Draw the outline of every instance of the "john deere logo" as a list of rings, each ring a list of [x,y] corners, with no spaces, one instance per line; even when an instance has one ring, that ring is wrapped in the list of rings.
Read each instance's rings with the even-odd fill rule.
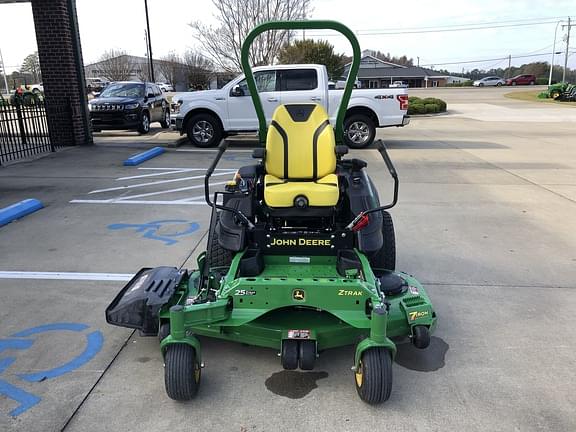
[[[300,289],[295,289],[293,292],[293,299],[299,301],[304,301],[305,299],[305,294],[304,290]]]

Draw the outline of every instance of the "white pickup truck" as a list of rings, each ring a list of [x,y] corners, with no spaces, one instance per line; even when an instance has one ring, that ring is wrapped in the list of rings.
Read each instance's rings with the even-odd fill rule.
[[[240,132],[258,131],[258,122],[244,75],[240,75],[221,89],[176,94],[173,99],[176,115],[172,117],[172,125],[182,134],[186,133],[191,142],[199,147],[208,147],[217,145],[222,137]],[[323,65],[304,64],[300,65],[279,65],[258,67],[254,68],[254,74],[266,118],[269,123],[276,107],[282,104],[311,102],[322,104],[327,110],[333,124],[336,117],[343,90],[329,90],[327,70]],[[370,145],[374,139],[377,128],[406,125],[410,122],[407,115],[408,103],[408,95],[406,89],[359,89],[352,92],[345,119],[345,141],[351,148],[360,148]]]

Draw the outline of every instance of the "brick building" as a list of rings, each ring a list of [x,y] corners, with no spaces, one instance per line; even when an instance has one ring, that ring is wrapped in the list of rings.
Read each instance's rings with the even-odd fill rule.
[[[384,61],[377,58],[371,55],[363,55],[361,59],[360,67],[357,78],[360,82],[362,88],[386,88],[395,81],[402,81],[410,87],[442,87],[449,83],[456,82],[467,79],[443,74],[433,70],[417,66],[406,66]],[[349,64],[345,68],[344,76],[348,74]]]
[[[45,97],[46,113],[51,140],[65,146],[93,144],[90,127],[86,96],[82,54],[78,25],[75,0],[0,0],[0,11],[2,3],[31,2]]]

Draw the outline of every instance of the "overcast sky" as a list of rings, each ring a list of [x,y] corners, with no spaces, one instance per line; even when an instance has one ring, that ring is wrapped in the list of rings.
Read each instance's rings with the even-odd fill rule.
[[[440,64],[472,60],[493,59],[511,55],[544,54],[537,57],[513,59],[512,64],[518,65],[532,61],[549,61],[554,37],[555,22],[537,25],[462,31],[392,35],[380,34],[365,35],[367,31],[378,33],[404,31],[426,27],[451,26],[483,23],[508,24],[503,21],[536,19],[555,21],[555,17],[572,15],[576,19],[576,0],[445,0],[438,2],[419,0],[408,2],[385,2],[381,0],[312,0],[312,18],[338,20],[358,32],[361,48],[378,50],[398,56],[420,57],[420,65],[435,65],[455,72],[476,68],[505,67],[508,60],[494,60],[480,63]],[[132,55],[145,55],[144,29],[145,23],[143,0],[77,0],[77,5],[84,58],[86,64],[96,61],[102,52],[110,48],[124,49]],[[201,49],[194,40],[188,23],[195,19],[214,24],[212,0],[148,0],[154,57],[160,57],[171,51],[180,53],[189,48]],[[35,35],[30,4],[0,4],[0,46],[8,72],[18,68],[26,55],[36,50]],[[315,32],[335,45],[337,51],[351,53],[344,38],[324,32]],[[559,27],[557,49],[564,51],[563,30]],[[576,51],[576,27],[572,27],[571,51]],[[569,58],[569,67],[576,68],[576,53]],[[563,56],[556,56],[555,64],[563,63]]]

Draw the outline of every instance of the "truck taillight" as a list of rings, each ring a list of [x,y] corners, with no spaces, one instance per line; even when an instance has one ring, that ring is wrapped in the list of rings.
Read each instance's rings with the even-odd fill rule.
[[[406,94],[402,94],[404,95],[397,95],[397,100],[399,101],[401,110],[407,110],[409,105],[408,95]]]

